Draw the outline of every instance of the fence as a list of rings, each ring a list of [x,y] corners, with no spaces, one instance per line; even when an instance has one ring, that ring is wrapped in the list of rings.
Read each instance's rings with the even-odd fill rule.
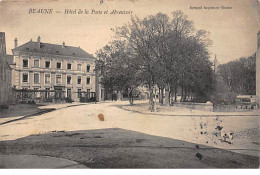
[[[66,98],[65,97],[65,91],[61,90],[40,90],[22,89],[15,89],[14,92],[15,92],[16,100],[17,103],[33,103],[52,102],[68,102],[71,100]]]
[[[87,102],[96,102],[96,93],[94,92],[86,92],[82,91],[80,92],[76,92],[78,95],[80,99],[80,102],[84,102],[82,103]]]

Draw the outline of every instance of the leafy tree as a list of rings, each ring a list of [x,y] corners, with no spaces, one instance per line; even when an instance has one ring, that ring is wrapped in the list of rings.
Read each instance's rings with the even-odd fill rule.
[[[230,103],[234,102],[234,98],[238,95],[255,95],[256,93],[256,56],[255,54],[246,58],[244,57],[233,61],[227,62],[229,63],[219,65],[217,68],[217,81],[216,92],[216,96],[219,96],[217,101],[216,99],[214,103],[220,103],[224,100],[224,96],[229,96],[227,95],[222,95],[225,94],[232,94],[232,100],[228,103]]]
[[[187,15],[180,11],[174,11],[171,18],[165,14],[160,13],[148,16],[141,20],[137,17],[132,17],[129,23],[114,29],[115,35],[117,39],[106,46],[97,52],[98,57],[102,63],[104,71],[102,83],[111,91],[120,90],[127,88],[131,90],[138,85],[143,84],[149,86],[151,109],[153,110],[155,91],[158,86],[160,96],[159,100],[162,105],[163,102],[163,93],[165,90],[165,104],[170,105],[172,93],[176,101],[177,90],[180,86],[182,90],[182,100],[186,101],[188,96],[198,100],[206,100],[212,90],[212,79],[213,75],[209,58],[208,48],[211,43],[208,37],[208,32],[201,30],[195,30],[193,22],[188,19]]]
[[[98,64],[100,65],[96,66],[100,69],[101,69],[102,75],[101,82],[108,93],[113,94],[116,92],[129,91],[129,94],[132,94],[133,87],[134,88],[140,84],[138,80],[138,70],[134,59],[135,55],[133,55],[131,50],[132,49],[127,46],[125,41],[124,41],[117,40],[113,41],[102,49],[101,49],[96,53],[99,60]]]

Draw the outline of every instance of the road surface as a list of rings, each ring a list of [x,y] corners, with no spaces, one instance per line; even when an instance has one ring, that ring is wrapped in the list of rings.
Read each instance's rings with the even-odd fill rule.
[[[184,116],[172,116],[153,114],[148,113],[144,114],[129,110],[124,110],[123,106],[127,106],[129,102],[121,101],[116,102],[108,102],[93,104],[88,104],[74,107],[64,108],[37,116],[24,119],[8,123],[0,126],[0,141],[14,140],[26,137],[32,135],[38,135],[56,132],[82,131],[112,128],[118,128],[156,136],[158,136],[190,142],[216,148],[220,148],[231,151],[255,156],[259,156],[259,116]],[[226,142],[221,142],[216,127],[221,125],[227,132],[231,131],[235,133],[232,145]],[[99,113],[104,115],[104,121],[100,121],[98,117]],[[135,102],[139,104],[143,102]]]

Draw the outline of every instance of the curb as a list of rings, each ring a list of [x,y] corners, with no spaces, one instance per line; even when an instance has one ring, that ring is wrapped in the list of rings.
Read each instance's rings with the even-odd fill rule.
[[[22,117],[15,119],[3,122],[4,123],[0,123],[0,125],[2,125],[16,121],[24,119],[29,117],[36,116],[50,112],[57,110],[54,108],[50,108],[48,109],[41,109],[41,110],[37,112],[32,114],[26,115]]]
[[[231,116],[239,116],[237,117],[242,116],[260,116],[260,114],[171,114],[155,113],[157,112],[152,113],[142,112],[129,109],[127,109],[122,106],[115,106],[125,111],[127,111],[141,114],[148,115],[166,116],[182,116],[186,117],[184,116],[193,117],[214,117]]]
[[[7,121],[0,123],[0,125],[2,125],[16,121],[18,121],[29,117],[42,115],[43,114],[51,112],[56,110],[63,109],[71,107],[81,106],[84,105],[88,105],[86,104],[77,104],[73,105],[70,105],[65,107],[57,108],[58,109],[54,108],[40,109],[40,111],[30,114],[26,115],[22,117]]]

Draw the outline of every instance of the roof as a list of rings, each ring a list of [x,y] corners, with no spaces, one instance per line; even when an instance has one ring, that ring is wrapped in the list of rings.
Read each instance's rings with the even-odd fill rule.
[[[40,47],[38,47],[38,43],[33,41],[30,41],[26,43],[13,49],[13,51],[18,51],[31,52],[47,54],[59,55],[66,56],[81,57],[86,58],[90,58],[94,59],[94,57],[80,48],[79,47],[67,46],[65,45],[64,49],[63,47],[62,49],[62,45],[53,44],[45,43],[40,43]]]

